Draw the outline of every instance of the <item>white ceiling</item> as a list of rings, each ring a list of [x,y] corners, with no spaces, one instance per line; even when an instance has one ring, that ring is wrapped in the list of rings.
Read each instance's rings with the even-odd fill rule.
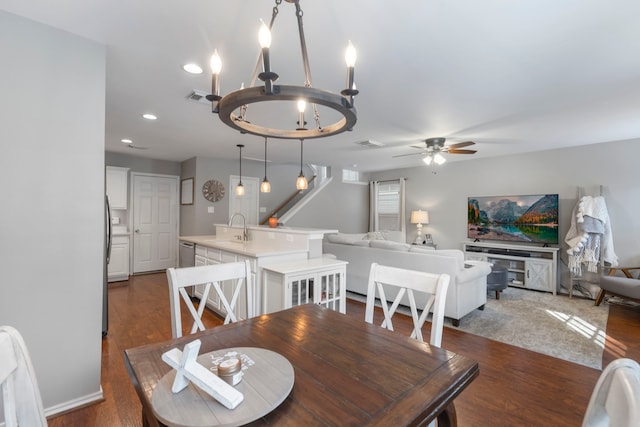
[[[338,93],[345,87],[346,72],[342,56],[348,40],[352,40],[358,52],[355,77],[360,94],[357,98],[358,122],[352,132],[305,142],[305,162],[346,167],[363,171],[391,169],[421,165],[420,156],[391,157],[419,150],[410,147],[426,137],[446,137],[448,143],[475,140],[476,155],[447,155],[450,161],[640,138],[640,2],[636,0],[406,0],[399,2],[372,0],[300,0],[314,86]],[[244,156],[259,158],[263,156],[263,138],[241,134],[224,125],[208,106],[185,99],[192,90],[210,91],[209,57],[216,47],[223,59],[221,87],[223,95],[249,82],[258,55],[257,32],[260,18],[269,23],[273,0],[0,0],[0,8],[96,41],[107,46],[107,82],[106,150],[180,162],[195,156],[237,158],[237,143],[245,144]],[[271,51],[272,70],[280,74],[279,84],[303,84],[303,74],[293,5],[285,1],[279,7]],[[299,162],[299,141],[272,140],[268,156],[275,162]],[[191,60],[200,63],[206,72],[198,77],[185,73],[180,67]],[[119,141],[126,137],[148,150],[131,150]],[[372,140],[385,145],[381,148],[364,148],[355,142]],[[144,112],[152,112],[160,118],[153,123],[140,118]]]

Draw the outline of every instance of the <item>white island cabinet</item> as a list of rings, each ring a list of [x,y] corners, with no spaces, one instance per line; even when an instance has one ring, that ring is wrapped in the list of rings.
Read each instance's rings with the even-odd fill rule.
[[[314,303],[346,314],[346,271],[347,261],[321,257],[311,259],[268,265],[263,268],[263,315],[306,303]]]
[[[195,242],[195,265],[208,265],[249,260],[251,266],[253,290],[253,299],[252,304],[255,315],[263,314],[263,270],[265,266],[305,260],[321,256],[321,243],[324,232],[337,232],[332,230],[292,229],[272,229],[256,226],[248,228],[249,240],[244,242],[235,237],[243,235],[242,227],[230,227],[226,225],[218,225],[216,229],[216,235],[202,236],[179,236],[180,241]],[[227,315],[215,292],[210,292],[206,302],[207,306],[222,315]],[[246,294],[244,290],[236,306],[236,316],[240,319],[246,319],[246,305],[241,301],[246,301]],[[231,293],[231,285],[222,283],[224,295],[230,299]],[[202,297],[202,286],[195,286],[193,294],[197,297]]]

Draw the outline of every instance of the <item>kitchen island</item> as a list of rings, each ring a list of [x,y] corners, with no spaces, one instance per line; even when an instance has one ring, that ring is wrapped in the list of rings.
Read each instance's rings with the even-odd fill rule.
[[[216,235],[180,236],[179,241],[195,243],[195,259],[194,265],[208,265],[249,260],[251,267],[253,287],[254,287],[252,306],[256,315],[262,314],[263,267],[288,262],[322,257],[322,239],[325,233],[334,233],[338,230],[281,227],[275,228],[256,226],[247,227],[247,234],[248,240],[243,240],[245,228],[236,226],[216,225]],[[217,295],[213,291],[207,299],[206,305],[222,315],[227,315]],[[236,316],[241,319],[246,319],[246,304],[238,304]],[[194,296],[202,297],[202,286],[195,286]],[[242,300],[246,300],[246,295],[241,295]]]

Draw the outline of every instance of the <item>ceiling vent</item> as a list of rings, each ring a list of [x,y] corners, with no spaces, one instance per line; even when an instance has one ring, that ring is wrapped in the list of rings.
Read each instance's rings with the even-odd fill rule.
[[[207,93],[203,91],[197,90],[194,89],[186,98],[189,100],[201,103],[207,105],[211,106],[211,101],[206,100]]]
[[[356,144],[364,147],[373,148],[380,148],[385,146],[381,143],[376,141],[370,140],[363,140],[365,141],[360,141],[356,142]]]

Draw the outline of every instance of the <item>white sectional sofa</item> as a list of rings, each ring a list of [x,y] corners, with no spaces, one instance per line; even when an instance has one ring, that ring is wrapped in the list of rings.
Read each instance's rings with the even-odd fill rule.
[[[451,318],[454,326],[458,326],[461,318],[476,309],[483,309],[487,299],[486,278],[491,271],[490,264],[480,262],[465,266],[464,256],[462,250],[440,250],[386,240],[378,233],[348,234],[338,233],[327,235],[323,241],[323,253],[335,255],[337,259],[348,261],[346,285],[348,291],[366,295],[370,267],[373,262],[385,265],[439,274],[446,273],[451,277],[446,300],[445,317]],[[425,301],[417,299],[416,303],[424,305]]]

